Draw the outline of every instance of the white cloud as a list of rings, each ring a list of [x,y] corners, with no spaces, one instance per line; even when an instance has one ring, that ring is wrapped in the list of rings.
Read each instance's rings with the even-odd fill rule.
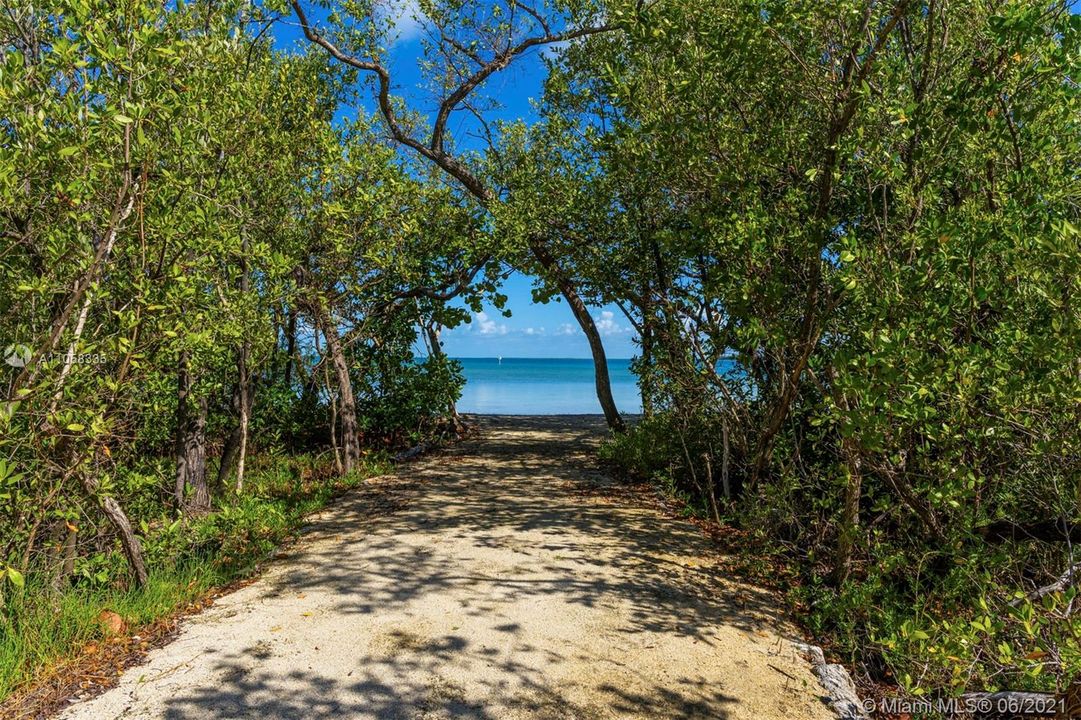
[[[630,328],[620,325],[615,319],[614,313],[610,311],[602,311],[599,317],[595,316],[593,317],[599,333],[603,336],[612,336],[625,334],[630,331]]]
[[[491,319],[485,312],[481,312],[474,315],[474,320],[478,332],[482,335],[505,335],[508,331],[506,324],[500,324]]]
[[[578,334],[580,332],[579,328],[568,323],[562,323],[556,331],[556,336],[566,336]]]
[[[377,0],[376,11],[382,19],[388,20],[391,26],[390,35],[392,44],[410,41],[420,36],[424,29],[424,17],[416,0]]]

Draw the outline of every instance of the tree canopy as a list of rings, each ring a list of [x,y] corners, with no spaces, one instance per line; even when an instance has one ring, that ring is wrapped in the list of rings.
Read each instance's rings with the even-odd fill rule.
[[[626,474],[656,482],[697,514],[737,529],[748,557],[780,566],[807,624],[869,683],[897,684],[903,691],[1062,687],[1080,671],[1072,545],[1081,535],[1081,287],[1081,108],[1078,90],[1081,20],[1064,0],[893,0],[686,2],[682,0],[419,0],[409,11],[421,29],[426,105],[400,93],[391,58],[397,17],[380,2],[62,0],[13,4],[0,13],[0,338],[7,364],[0,414],[0,563],[6,632],[16,627],[26,588],[144,586],[156,572],[208,557],[249,558],[234,539],[263,523],[270,483],[244,481],[286,456],[297,476],[360,478],[378,453],[457,434],[461,368],[440,349],[439,331],[462,324],[484,299],[502,307],[499,283],[512,271],[535,276],[537,301],[565,300],[591,344],[598,399],[614,435],[601,453]],[[604,344],[588,308],[614,302],[636,331],[643,416],[627,423],[611,397]],[[529,121],[498,122],[491,78],[540,53],[545,91]],[[272,39],[282,22],[300,28],[302,45],[284,52]]]

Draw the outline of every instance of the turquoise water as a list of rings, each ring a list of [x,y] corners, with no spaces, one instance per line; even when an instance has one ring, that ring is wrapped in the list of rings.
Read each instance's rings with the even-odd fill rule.
[[[466,383],[458,408],[460,412],[486,414],[587,414],[602,413],[595,392],[593,361],[588,359],[543,359],[503,358],[501,362],[495,358],[457,358],[463,367]],[[635,376],[631,373],[628,360],[609,360],[608,365],[614,399],[621,413],[641,413],[641,403]]]

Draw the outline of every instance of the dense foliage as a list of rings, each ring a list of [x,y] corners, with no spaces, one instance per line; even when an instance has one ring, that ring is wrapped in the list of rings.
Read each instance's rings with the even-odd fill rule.
[[[510,267],[536,276],[538,301],[562,296],[580,324],[595,358],[598,398],[615,436],[604,453],[632,473],[655,480],[712,519],[748,528],[749,553],[773,555],[791,569],[792,595],[817,633],[867,680],[899,684],[904,691],[1063,686],[1081,670],[1072,543],[1081,538],[1081,315],[1076,298],[1081,270],[1081,107],[1078,96],[1081,20],[1062,0],[626,1],[423,0],[412,5],[424,32],[426,108],[398,98],[389,58],[396,23],[380,2],[155,3],[66,0],[0,14],[4,53],[0,70],[0,335],[10,361],[0,419],[0,563],[6,604],[28,583],[60,590],[125,584],[121,552],[137,585],[230,524],[262,495],[244,485],[247,457],[322,451],[333,474],[355,477],[367,447],[407,444],[454,426],[461,370],[439,350],[438,329],[462,323],[484,296],[501,305],[497,282]],[[608,386],[604,347],[587,305],[616,302],[637,331],[644,418],[626,433]],[[534,124],[488,122],[489,78],[539,51],[548,77]],[[267,30],[283,14],[306,34],[307,53],[276,53]],[[452,136],[464,124],[475,141]],[[375,114],[346,110],[355,100]]]
[[[274,499],[300,490],[266,475],[290,454],[310,453],[317,484],[304,498],[361,477],[372,467],[361,446],[408,445],[451,428],[461,381],[457,368],[443,357],[412,362],[421,324],[458,322],[462,313],[445,309],[460,268],[484,241],[468,204],[411,172],[364,120],[344,120],[342,75],[317,58],[273,52],[266,19],[247,3],[71,2],[8,5],[0,16],[0,336],[4,350],[0,450],[0,695],[93,624],[51,636],[45,596],[109,597],[149,583],[160,592],[172,579],[220,566],[238,572],[299,520]]]
[[[793,594],[809,608],[817,630],[874,679],[895,679],[909,689],[1056,685],[1081,671],[1081,651],[1072,610],[1073,590],[1028,601],[1023,595],[1072,568],[1081,463],[1078,281],[1081,132],[1077,85],[1081,19],[1057,3],[913,3],[718,3],[708,10],[661,2],[627,24],[632,40],[576,49],[551,83],[552,124],[584,127],[581,154],[597,167],[590,181],[601,205],[571,230],[584,237],[620,218],[576,265],[599,297],[621,301],[643,336],[640,371],[651,417],[609,451],[639,472],[664,478],[693,501],[757,532],[798,563],[802,584]]]

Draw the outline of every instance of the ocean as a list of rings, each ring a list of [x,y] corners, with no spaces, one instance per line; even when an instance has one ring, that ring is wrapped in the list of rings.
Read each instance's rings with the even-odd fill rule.
[[[466,384],[457,407],[462,413],[529,415],[560,414],[601,414],[601,409],[596,397],[593,361],[588,359],[476,358],[456,358],[463,366]],[[641,412],[641,401],[635,377],[630,370],[630,360],[609,360],[608,365],[614,399],[619,412],[636,414]]]

